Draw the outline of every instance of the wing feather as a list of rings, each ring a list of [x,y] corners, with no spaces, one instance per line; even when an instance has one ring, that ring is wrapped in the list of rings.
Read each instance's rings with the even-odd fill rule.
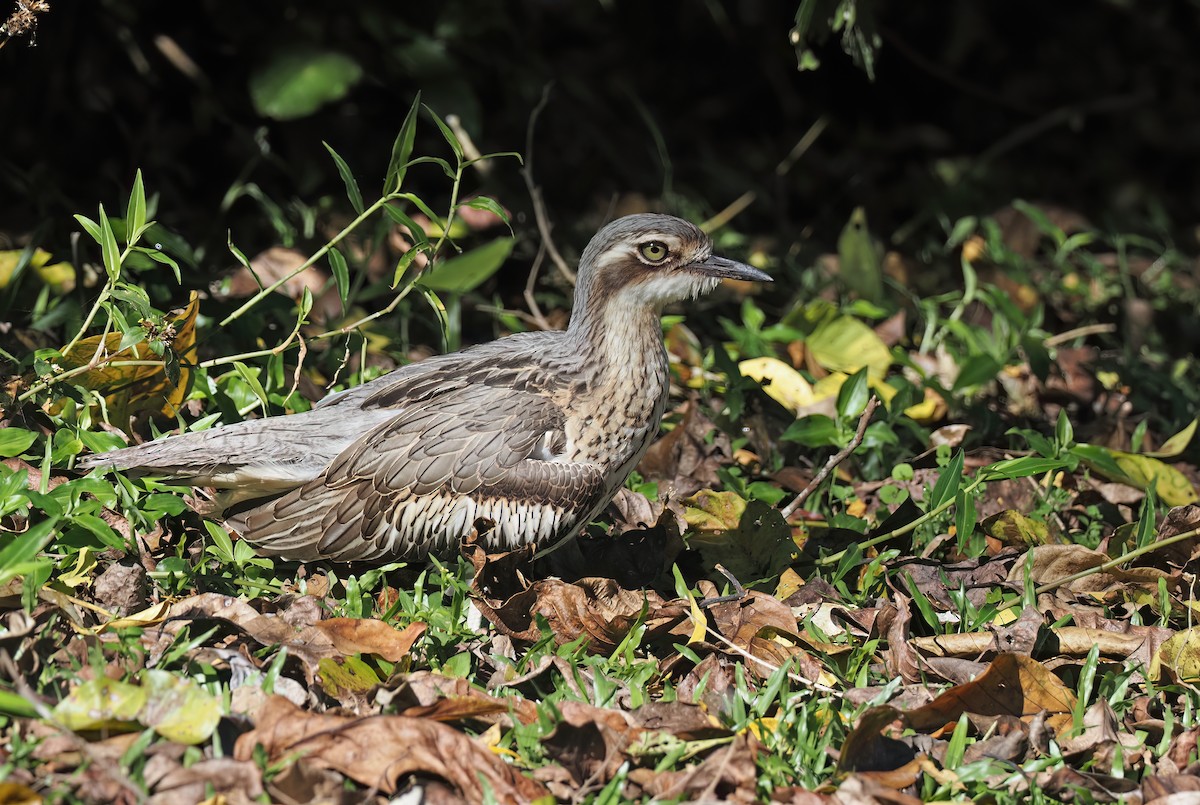
[[[229,523],[263,552],[298,559],[370,559],[385,555],[422,556],[431,549],[452,547],[480,513],[504,521],[496,524],[503,540],[510,544],[533,542],[575,524],[605,493],[605,477],[597,465],[542,460],[532,456],[546,444],[563,443],[566,413],[548,397],[520,389],[458,385],[443,394],[414,403],[409,399],[404,409],[366,433],[342,451],[319,477],[261,506],[230,518]],[[533,516],[529,506],[547,509]]]

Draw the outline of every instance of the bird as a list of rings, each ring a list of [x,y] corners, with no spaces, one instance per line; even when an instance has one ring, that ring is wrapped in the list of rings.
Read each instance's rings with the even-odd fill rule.
[[[404,366],[367,383],[327,396],[307,412],[253,419],[88,456],[76,466],[163,476],[218,490],[219,518],[260,554],[293,561],[376,562],[448,557],[481,520],[489,524],[479,539],[490,551],[559,544],[578,533],[613,499],[658,433],[668,400],[669,370],[659,319],[664,306],[712,292],[723,279],[772,282],[762,270],[712,254],[712,241],[698,226],[674,216],[647,213],[624,216],[599,229],[579,259],[571,316],[566,330],[519,333]]]

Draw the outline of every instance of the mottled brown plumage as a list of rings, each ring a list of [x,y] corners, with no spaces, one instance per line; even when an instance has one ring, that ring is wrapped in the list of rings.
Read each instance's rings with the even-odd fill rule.
[[[495,523],[487,538],[497,549],[548,543],[570,536],[607,504],[654,439],[666,404],[669,377],[658,316],[663,305],[711,291],[722,277],[770,281],[758,270],[711,255],[710,239],[694,225],[670,216],[646,214],[621,218],[596,233],[580,260],[572,319],[566,331],[519,334],[404,367],[356,388],[327,397],[307,413],[243,422],[87,457],[81,467],[109,467],[175,477],[224,489],[222,503],[239,505],[224,522],[264,554],[300,560],[377,560],[449,553],[480,517]]]

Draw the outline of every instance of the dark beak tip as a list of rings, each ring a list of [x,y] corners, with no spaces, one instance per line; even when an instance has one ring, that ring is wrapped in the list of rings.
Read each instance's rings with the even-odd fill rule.
[[[714,255],[702,262],[693,265],[710,276],[725,279],[730,279],[749,282],[774,282],[773,278],[761,270],[739,262],[720,257]]]

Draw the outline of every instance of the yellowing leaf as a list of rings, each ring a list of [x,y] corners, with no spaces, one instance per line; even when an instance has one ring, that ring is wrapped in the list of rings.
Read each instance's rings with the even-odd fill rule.
[[[1194,683],[1200,680],[1200,629],[1193,628],[1180,631],[1164,642],[1152,659],[1149,671],[1150,677],[1156,681],[1162,679],[1164,670],[1169,672],[1171,678],[1184,682]]]
[[[57,581],[66,586],[73,588],[89,582],[97,565],[94,548],[84,547],[76,555],[74,566],[58,577]]]
[[[175,330],[168,347],[178,359],[178,382],[174,382],[167,376],[165,364],[161,361],[150,365],[111,365],[115,362],[132,361],[160,361],[144,341],[121,348],[122,333],[106,334],[100,353],[103,361],[100,365],[73,378],[76,384],[98,391],[105,396],[110,422],[127,428],[130,416],[145,411],[173,417],[182,404],[191,376],[190,364],[194,362],[195,342],[195,321],[199,306],[198,295],[193,291],[187,306],[179,315],[168,318],[165,323]],[[100,336],[94,336],[80,341],[62,361],[66,369],[87,365],[101,345]]]
[[[1197,502],[1200,498],[1191,484],[1184,475],[1173,467],[1153,457],[1127,453],[1113,450],[1112,455],[1117,464],[1133,485],[1145,489],[1153,485],[1160,499],[1171,506],[1179,506]]]
[[[718,532],[736,529],[746,508],[747,502],[734,492],[724,491],[702,490],[685,501],[685,510],[684,517],[689,528],[697,531]]]
[[[222,715],[221,702],[189,679],[158,669],[141,672],[145,684],[139,685],[102,677],[82,683],[56,705],[53,711],[55,720],[73,731],[90,731],[103,729],[128,731],[138,729],[139,725],[152,728],[167,740],[188,744],[201,743],[210,737]]]
[[[693,623],[693,629],[688,640],[688,645],[704,642],[707,626],[707,618],[693,595],[689,592],[687,597],[689,602],[690,616]]]
[[[883,379],[892,362],[890,350],[873,330],[864,323],[850,316],[841,316],[819,326],[804,342],[816,362],[827,369],[852,374],[866,365],[870,378]]]
[[[146,702],[146,691],[139,686],[102,677],[81,683],[53,708],[54,721],[73,731],[86,731],[103,729],[128,731],[137,729],[136,716]]]
[[[37,247],[30,258],[28,268],[53,290],[66,293],[75,287],[75,271],[73,265],[67,262],[48,264],[51,254]],[[24,249],[0,251],[0,288],[6,288],[11,281]]]
[[[114,630],[133,627],[143,627],[153,625],[164,621],[170,612],[171,603],[163,601],[137,613],[112,620],[99,626],[94,632],[98,634],[107,630]]]
[[[0,288],[6,287],[10,281],[22,254],[25,253],[23,249],[0,251]],[[36,248],[30,259],[29,267],[35,269],[46,265],[51,256],[49,252]]]
[[[782,405],[794,411],[816,402],[813,387],[799,372],[783,361],[772,357],[760,357],[741,361],[738,370],[745,376],[755,380],[763,385],[763,391]]]
[[[1197,428],[1198,420],[1193,419],[1184,429],[1172,436],[1163,443],[1159,450],[1145,453],[1143,455],[1160,458],[1172,458],[1181,454],[1191,442]]]

